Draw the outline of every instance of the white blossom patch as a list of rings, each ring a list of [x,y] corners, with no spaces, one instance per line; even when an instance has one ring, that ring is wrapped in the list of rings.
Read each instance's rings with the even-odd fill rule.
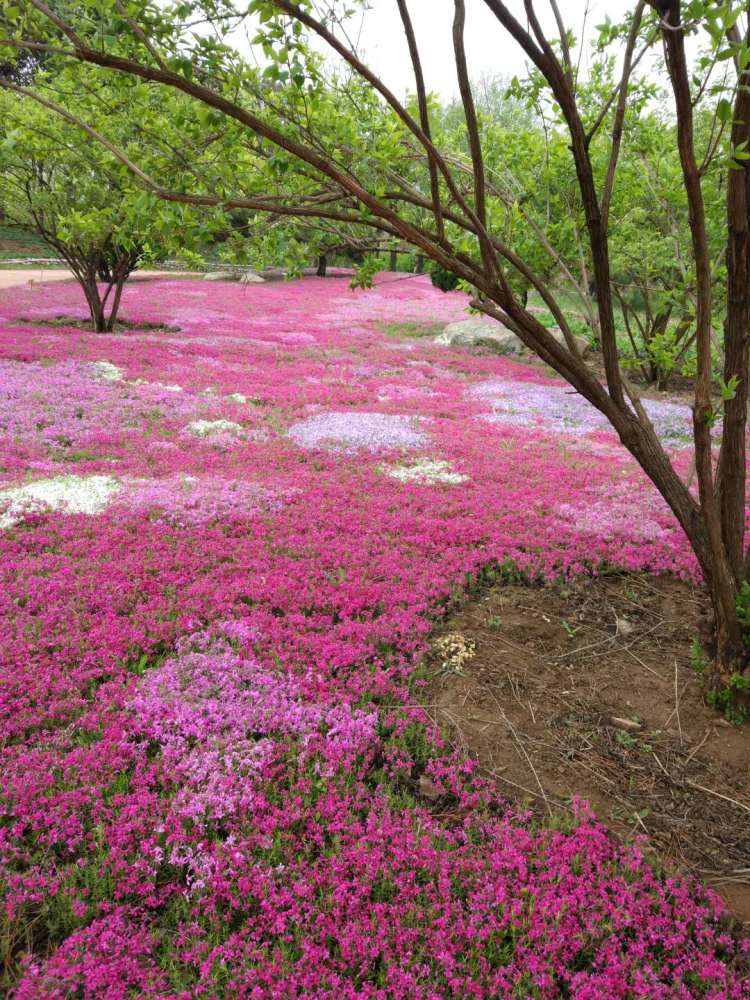
[[[95,514],[104,509],[110,499],[119,489],[118,481],[108,476],[96,475],[85,477],[67,475],[49,479],[39,480],[23,486],[0,491],[0,529],[11,527],[25,515],[34,511],[61,510],[70,513]]]
[[[444,635],[437,639],[433,648],[441,663],[441,670],[446,673],[462,673],[464,665],[475,656],[476,645],[473,639],[468,638],[457,632],[453,632]]]
[[[430,483],[435,483],[439,482],[456,485],[467,480],[469,477],[455,471],[449,463],[443,460],[436,460],[424,459],[409,465],[396,465],[384,470],[387,474],[403,483],[409,482]]]
[[[248,397],[240,393],[236,392],[228,395],[227,399],[240,404],[247,403]]]
[[[187,428],[189,432],[199,437],[207,438],[222,435],[242,436],[244,432],[242,426],[235,422],[223,419],[211,420],[197,420],[190,423]]]
[[[154,387],[162,389],[163,391],[174,392],[183,392],[183,387],[177,384],[166,384],[159,382],[155,382],[157,383],[152,383]]]
[[[91,362],[91,367],[96,377],[103,381],[124,381],[124,372],[115,365],[107,361]]]
[[[130,380],[129,384],[135,386],[145,386],[170,392],[183,392],[183,386],[176,384],[167,384],[159,382],[152,382],[142,379]]]

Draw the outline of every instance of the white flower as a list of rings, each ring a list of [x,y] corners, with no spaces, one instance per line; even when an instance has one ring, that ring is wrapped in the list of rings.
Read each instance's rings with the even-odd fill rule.
[[[463,666],[475,656],[476,645],[473,639],[468,638],[456,631],[442,636],[436,640],[433,647],[441,662],[441,668],[444,672],[461,673]]]
[[[91,367],[98,378],[104,381],[122,381],[124,378],[124,374],[120,368],[107,361],[91,362]]]
[[[94,514],[100,512],[119,489],[119,482],[108,476],[96,475],[85,477],[66,475],[50,479],[40,480],[23,486],[0,491],[0,528],[8,528],[16,523],[26,514],[36,510],[63,510],[70,513]]]
[[[228,434],[238,436],[243,435],[243,428],[235,422],[222,419],[212,421],[204,420],[197,420],[190,423],[188,427],[189,432],[199,437],[209,437],[217,435]]]
[[[424,459],[410,465],[397,465],[385,469],[387,474],[403,483],[410,482],[419,482],[428,483],[441,482],[455,485],[468,480],[467,476],[454,471],[448,461]]]

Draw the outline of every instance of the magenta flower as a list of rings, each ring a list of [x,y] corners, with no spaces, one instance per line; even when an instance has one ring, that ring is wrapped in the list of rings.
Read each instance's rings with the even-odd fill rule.
[[[674,517],[604,423],[560,382],[516,361],[440,348],[428,338],[393,339],[381,325],[449,322],[465,317],[467,296],[436,291],[424,275],[352,293],[346,276],[249,286],[182,281],[132,283],[125,291],[122,315],[167,329],[104,335],[17,321],[85,313],[77,287],[63,282],[0,295],[0,851],[7,943],[16,943],[3,985],[16,1000],[52,998],[186,1000],[193,997],[430,1000],[502,997],[750,1000],[749,950],[728,927],[722,903],[698,882],[657,876],[637,847],[618,845],[583,807],[567,831],[539,828],[513,812],[468,757],[448,749],[414,700],[411,679],[435,617],[452,591],[488,563],[511,562],[530,576],[567,577],[607,565],[699,578],[696,563]],[[649,409],[682,474],[688,475],[685,409],[656,403]],[[436,791],[438,806],[420,794],[420,779]]]

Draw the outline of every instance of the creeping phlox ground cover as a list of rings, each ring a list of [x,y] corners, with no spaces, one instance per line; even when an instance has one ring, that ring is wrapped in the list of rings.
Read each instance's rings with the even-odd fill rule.
[[[610,432],[560,382],[520,363],[391,335],[402,326],[461,319],[467,299],[435,291],[426,278],[381,277],[375,290],[351,292],[342,277],[247,287],[173,280],[135,285],[125,291],[123,314],[133,323],[165,324],[168,330],[96,334],[39,321],[85,312],[74,285],[14,290],[0,298],[0,553],[2,780],[0,839],[4,988],[21,1000],[41,998],[363,998],[526,997],[629,998],[748,997],[747,948],[733,938],[718,899],[696,884],[656,875],[636,846],[619,846],[583,807],[570,824],[541,827],[529,816],[514,814],[472,764],[444,744],[420,709],[416,669],[432,620],[452,593],[490,565],[550,576],[594,571],[605,563],[695,578],[696,566],[673,518]],[[685,470],[689,412],[672,405],[652,404],[651,416]],[[441,794],[419,797],[422,773]]]

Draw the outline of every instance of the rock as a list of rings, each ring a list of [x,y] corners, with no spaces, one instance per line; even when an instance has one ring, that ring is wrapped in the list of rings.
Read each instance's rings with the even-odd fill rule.
[[[517,336],[499,322],[486,318],[474,318],[449,324],[434,340],[435,344],[484,347],[498,354],[505,355],[519,355],[525,352],[525,346]],[[583,336],[573,336],[582,358],[589,349],[589,342]],[[559,344],[566,346],[564,334],[558,327],[551,327],[548,331]]]
[[[444,792],[427,774],[421,774],[418,780],[418,786],[419,792],[422,796],[430,801],[436,801],[443,797]]]
[[[584,358],[589,349],[589,341],[583,336],[574,335],[574,340],[579,350],[580,356]],[[567,346],[563,332],[559,327],[551,327],[548,332],[552,335],[557,342],[564,346]]]
[[[238,276],[234,272],[222,271],[217,272],[211,272],[204,275],[204,280],[209,281],[233,281],[238,280]]]
[[[522,342],[514,333],[498,322],[488,319],[469,319],[447,325],[442,333],[435,338],[434,343],[444,345],[468,346],[483,347],[501,355],[519,355],[525,350]]]
[[[225,271],[211,272],[204,275],[204,280],[209,281],[228,281],[235,282],[240,281],[244,283],[264,283],[265,279],[260,275],[251,271],[242,272],[238,270],[236,271]]]

